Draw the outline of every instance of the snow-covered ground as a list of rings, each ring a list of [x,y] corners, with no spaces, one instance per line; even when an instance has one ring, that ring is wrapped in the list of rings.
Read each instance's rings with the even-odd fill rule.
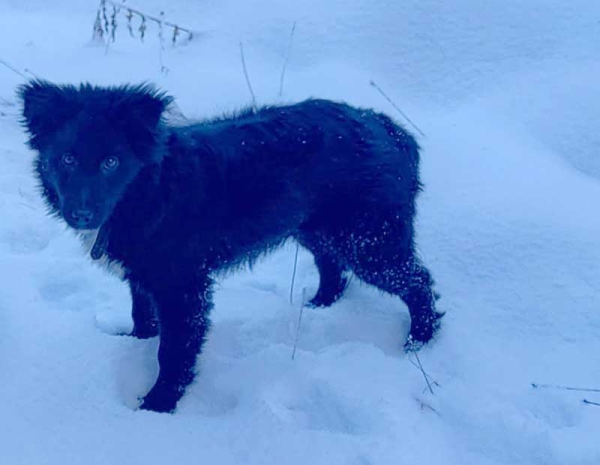
[[[431,396],[413,358],[400,351],[410,322],[404,305],[354,281],[345,299],[328,310],[305,310],[295,360],[291,360],[302,290],[313,293],[318,279],[309,254],[301,252],[293,306],[287,301],[295,249],[293,243],[263,261],[251,272],[239,273],[220,282],[210,339],[199,361],[201,374],[172,416],[132,410],[136,399],[154,382],[157,341],[140,341],[109,334],[131,325],[126,286],[89,262],[73,235],[57,222],[46,217],[31,174],[32,153],[25,147],[13,91],[23,78],[0,66],[0,465],[178,464],[476,464],[597,465],[600,461],[600,407],[582,404],[583,397],[600,403],[600,394],[530,387],[532,382],[600,388],[600,92],[600,3],[596,0],[508,0],[484,2],[479,0],[218,0],[145,0],[129,4],[204,32],[188,46],[165,50],[162,60],[169,73],[161,73],[156,32],[150,23],[145,45],[128,39],[123,21],[110,48],[89,45],[97,1],[0,0],[0,60],[54,81],[109,83],[152,80],[174,95],[187,117],[202,117],[237,108],[250,102],[240,63],[238,43],[243,40],[248,70],[259,103],[276,103],[279,78],[292,22],[298,21],[282,100],[319,96],[377,108],[403,120],[368,83],[373,78],[424,131],[422,173],[426,189],[419,202],[419,247],[439,286],[441,309],[448,311],[440,337],[419,355],[424,367],[437,383]]]

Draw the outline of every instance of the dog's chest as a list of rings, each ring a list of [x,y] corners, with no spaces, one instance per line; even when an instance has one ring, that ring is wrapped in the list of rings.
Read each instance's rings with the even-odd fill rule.
[[[95,264],[106,270],[120,279],[125,279],[125,269],[122,263],[116,260],[110,260],[105,253],[99,260],[92,260]],[[86,255],[90,256],[91,251],[97,238],[99,230],[95,229],[96,230],[87,230],[78,232],[78,236],[82,242],[84,250]]]

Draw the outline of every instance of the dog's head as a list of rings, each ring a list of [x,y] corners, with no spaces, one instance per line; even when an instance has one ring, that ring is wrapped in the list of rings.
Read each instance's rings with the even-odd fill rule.
[[[29,134],[29,145],[38,152],[35,167],[46,199],[53,213],[57,213],[74,229],[94,229],[100,227],[109,217],[125,190],[144,166],[161,161],[162,153],[159,142],[161,123],[161,117],[171,98],[148,85],[111,87],[97,87],[86,84],[78,86],[59,86],[42,81],[32,81],[20,87],[18,93],[23,105],[23,122]]]

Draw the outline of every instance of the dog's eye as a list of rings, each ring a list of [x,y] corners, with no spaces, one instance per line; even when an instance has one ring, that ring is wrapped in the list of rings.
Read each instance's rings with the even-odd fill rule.
[[[118,167],[119,163],[119,159],[118,158],[114,156],[110,156],[105,159],[102,163],[102,168],[106,171],[112,171],[114,170]]]
[[[63,154],[63,155],[61,160],[63,164],[68,166],[72,166],[76,164],[76,160],[74,156],[70,154],[67,153]]]

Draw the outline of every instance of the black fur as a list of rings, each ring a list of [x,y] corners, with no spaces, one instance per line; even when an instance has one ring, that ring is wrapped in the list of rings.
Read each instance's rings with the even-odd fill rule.
[[[243,266],[292,237],[314,254],[321,281],[313,306],[329,306],[342,295],[346,284],[343,273],[351,270],[359,279],[405,300],[412,319],[409,343],[429,342],[437,328],[440,315],[435,310],[431,276],[415,255],[414,236],[415,198],[419,190],[419,148],[413,137],[383,114],[325,100],[308,100],[291,106],[269,107],[181,127],[170,127],[160,118],[171,99],[148,85],[133,87],[58,86],[35,80],[18,89],[24,105],[24,123],[30,135],[30,146],[38,152],[35,169],[50,210],[75,228],[100,230],[96,251],[123,265],[133,298],[134,335],[143,339],[160,334],[158,381],[142,401],[142,409],[172,412],[194,375],[195,362],[208,331],[214,277],[218,272]]]

